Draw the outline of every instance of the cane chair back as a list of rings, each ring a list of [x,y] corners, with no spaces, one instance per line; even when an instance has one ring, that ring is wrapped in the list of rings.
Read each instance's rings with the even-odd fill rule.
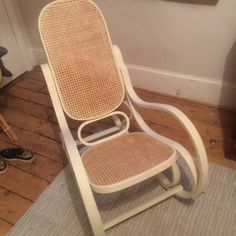
[[[98,118],[110,113],[120,105],[124,97],[124,87],[118,70],[113,57],[111,42],[105,21],[100,11],[94,4],[89,1],[77,0],[59,0],[52,3],[45,8],[40,15],[39,28],[41,36],[49,62],[64,111],[72,118],[78,120],[86,120]]]

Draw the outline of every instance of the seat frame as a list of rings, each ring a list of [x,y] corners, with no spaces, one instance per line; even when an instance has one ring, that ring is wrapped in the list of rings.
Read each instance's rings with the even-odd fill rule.
[[[205,189],[207,185],[208,175],[208,164],[206,152],[201,138],[198,132],[186,115],[176,108],[172,106],[163,104],[146,102],[140,99],[135,92],[132,86],[127,67],[124,62],[120,51],[117,46],[113,46],[113,52],[114,58],[119,69],[125,85],[125,89],[127,94],[126,99],[126,103],[128,104],[133,117],[142,131],[156,138],[176,150],[178,158],[183,158],[191,172],[192,176],[192,188],[190,191],[184,190],[184,187],[179,183],[180,179],[180,171],[176,161],[171,165],[172,179],[170,180],[163,174],[158,172],[157,176],[160,184],[167,190],[165,192],[148,202],[146,202],[139,206],[103,224],[88,177],[81,158],[81,154],[83,150],[78,150],[79,141],[73,138],[67,123],[61,104],[49,65],[45,64],[41,66],[48,88],[61,131],[61,137],[63,145],[65,151],[80,193],[89,219],[94,235],[98,236],[105,235],[105,230],[106,230],[137,214],[158,203],[174,195],[184,198],[189,198],[196,199]],[[195,158],[180,144],[155,132],[146,124],[141,116],[138,112],[135,107],[138,107],[164,111],[172,115],[178,120],[179,120],[188,134],[194,146],[197,157]],[[86,141],[92,141],[96,139],[107,135],[119,129],[120,121],[116,113],[113,118],[117,126],[90,136],[86,137]]]
[[[173,149],[173,153],[172,154],[168,159],[164,161],[152,168],[147,170],[144,172],[140,174],[133,176],[122,181],[118,182],[108,185],[97,185],[90,181],[90,184],[92,188],[95,192],[104,194],[109,193],[111,193],[122,190],[141,182],[146,180],[158,174],[171,167],[177,160],[177,154],[175,149]],[[88,149],[82,154],[82,160],[84,156],[89,149]],[[99,141],[100,143],[104,141],[100,140]]]

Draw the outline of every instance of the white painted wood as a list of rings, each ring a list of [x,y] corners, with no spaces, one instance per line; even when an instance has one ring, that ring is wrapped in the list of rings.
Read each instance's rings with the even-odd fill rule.
[[[135,92],[132,86],[129,74],[127,67],[124,63],[122,55],[118,47],[113,45],[113,50],[115,57],[115,59],[120,69],[125,85],[126,90],[128,95],[130,99],[130,105],[133,115],[139,126],[143,131],[155,137],[170,146],[176,149],[179,155],[184,159],[191,171],[193,179],[193,187],[191,191],[183,191],[178,195],[184,198],[197,198],[205,189],[207,185],[208,179],[208,161],[206,151],[202,140],[198,132],[195,127],[186,115],[181,111],[175,107],[170,105],[155,103],[146,102],[139,98]],[[149,109],[165,111],[177,119],[182,124],[183,128],[187,131],[188,135],[194,146],[197,157],[195,160],[192,156],[181,144],[167,138],[155,132],[147,126],[143,119],[137,111],[133,105],[140,107]]]
[[[90,187],[88,178],[81,158],[77,148],[76,143],[70,131],[63,111],[56,87],[53,80],[53,74],[47,64],[41,66],[45,78],[52,102],[57,118],[60,127],[61,133],[62,142],[71,168],[80,193],[93,231],[96,236],[104,236],[105,234],[100,214],[97,207],[92,191]]]
[[[173,153],[167,160],[156,166],[142,173],[131,177],[117,183],[109,185],[103,185],[105,186],[100,185],[96,185],[92,182],[90,180],[90,184],[92,188],[94,191],[102,194],[106,194],[116,192],[127,188],[146,180],[160,173],[169,168],[174,164],[176,163],[177,159],[177,154],[175,149]],[[84,153],[86,153],[87,149]]]
[[[70,164],[87,213],[94,233],[97,236],[105,235],[104,230],[109,228],[156,204],[161,201],[173,195],[177,195],[186,198],[196,198],[203,192],[206,186],[208,177],[208,166],[206,152],[200,136],[191,121],[179,110],[175,107],[163,104],[145,102],[138,97],[133,89],[130,79],[128,71],[118,47],[113,47],[113,57],[115,64],[119,70],[120,79],[126,90],[126,95],[125,99],[135,120],[142,130],[146,133],[165,143],[173,148],[173,154],[168,160],[145,172],[109,186],[97,186],[90,182],[85,169],[74,139],[69,129],[63,110],[63,105],[60,99],[56,83],[54,70],[50,70],[50,60],[48,65],[43,65],[42,68],[58,121],[61,131],[62,142]],[[136,184],[158,174],[166,169],[171,167],[174,163],[172,168],[173,174],[173,179],[169,181],[159,179],[167,187],[167,191],[163,194],[148,202],[122,215],[103,225],[91,188],[91,186],[95,192],[106,193],[118,191]],[[198,159],[196,164],[191,155],[182,145],[155,132],[149,128],[135,108],[137,106],[150,109],[165,111],[172,115],[182,123],[183,127],[188,133],[190,138],[194,145]],[[179,182],[180,176],[178,166],[174,164],[179,157],[183,158],[190,169],[193,179],[191,190],[184,190],[182,185],[172,186]],[[96,5],[92,5],[95,9],[102,15]],[[113,115],[119,114],[117,111],[110,114]],[[85,121],[84,125],[88,124],[92,121]],[[93,4],[90,0],[86,0],[90,3]],[[55,3],[50,3],[48,7],[53,4]],[[78,137],[82,143],[81,137]],[[107,30],[106,25],[104,30]],[[78,133],[81,133],[79,128]]]
[[[174,195],[175,195],[183,190],[183,187],[180,185],[178,185],[176,186],[153,199],[145,203],[144,203],[137,207],[119,216],[104,224],[104,226],[105,230],[106,230],[128,219],[135,215],[136,215],[147,209],[168,198]]]
[[[82,138],[87,142],[90,142],[101,138],[106,136],[109,135],[113,134],[119,131],[120,131],[120,127],[116,126],[114,126],[112,127],[107,129],[96,133],[85,137],[86,138]],[[79,140],[77,140],[76,144],[79,145],[80,145],[83,143]]]
[[[107,141],[113,139],[122,135],[128,132],[129,126],[130,126],[130,122],[128,117],[125,113],[118,111],[114,111],[107,115],[106,115],[101,118],[99,118],[87,121],[82,123],[79,127],[77,134],[80,142],[85,145],[87,146],[91,146],[96,145],[105,141]],[[82,132],[83,128],[92,123],[94,123],[105,118],[112,116],[118,116],[116,115],[120,115],[124,117],[125,123],[126,126],[122,129],[119,129],[119,132],[111,134],[111,135],[104,137],[101,139],[91,142],[90,142],[82,137]]]
[[[167,189],[171,188],[175,186],[180,183],[179,182],[181,177],[181,175],[180,170],[178,165],[179,164],[175,163],[171,166],[170,170],[171,169],[172,174],[172,178],[171,180],[166,177],[163,173],[158,174],[157,178],[158,178],[159,183],[166,189]]]

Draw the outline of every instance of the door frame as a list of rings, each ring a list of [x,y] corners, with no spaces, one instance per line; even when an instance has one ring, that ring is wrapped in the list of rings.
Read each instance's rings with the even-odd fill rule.
[[[19,11],[14,5],[13,1],[11,0],[3,0],[3,4],[4,4],[13,30],[15,35],[22,54],[25,66],[25,70],[28,71],[32,70],[32,69],[36,64],[32,51],[29,49],[32,47],[29,47],[30,43],[28,36],[26,32],[24,24],[21,16]]]

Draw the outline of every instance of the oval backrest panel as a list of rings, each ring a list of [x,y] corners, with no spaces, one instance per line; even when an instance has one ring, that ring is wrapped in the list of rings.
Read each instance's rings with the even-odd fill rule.
[[[64,111],[72,118],[78,120],[88,120],[104,116],[114,110],[120,105],[124,98],[124,87],[112,54],[112,47],[109,34],[103,17],[100,11],[95,4],[88,0],[59,0],[49,4],[42,10],[39,21],[39,29],[44,47],[61,101]]]

